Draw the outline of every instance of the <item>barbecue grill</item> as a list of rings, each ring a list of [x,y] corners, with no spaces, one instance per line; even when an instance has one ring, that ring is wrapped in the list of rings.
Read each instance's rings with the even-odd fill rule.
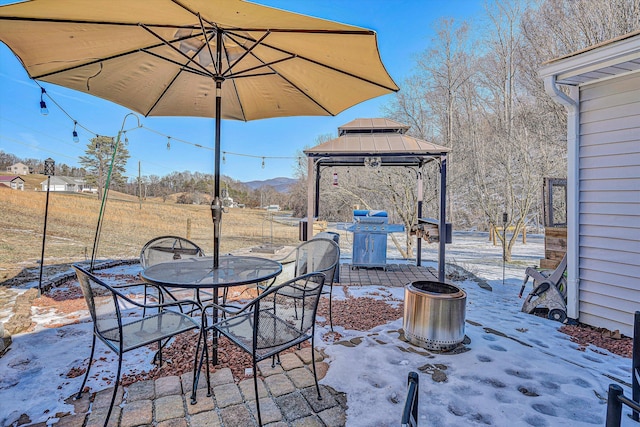
[[[405,230],[404,226],[400,224],[388,224],[388,217],[386,211],[374,210],[354,210],[353,215],[353,223],[346,228],[346,230],[354,233],[353,237],[352,260],[352,268],[360,267],[371,268],[380,267],[386,270],[387,233],[400,232]]]

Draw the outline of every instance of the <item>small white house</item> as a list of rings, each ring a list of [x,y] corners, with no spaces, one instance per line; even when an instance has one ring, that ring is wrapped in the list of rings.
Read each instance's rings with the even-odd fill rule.
[[[82,178],[59,176],[50,176],[50,191],[73,192],[90,192],[94,193],[98,191],[96,188],[89,185]],[[47,191],[47,185],[49,180],[45,180],[41,182],[41,187],[42,191]]]
[[[569,317],[590,325],[619,331],[627,336],[633,336],[634,312],[640,308],[640,30],[546,63],[540,71],[547,93],[568,110],[567,130],[568,158],[567,191],[568,206],[567,243],[568,277],[567,313]]]
[[[0,176],[0,185],[3,185],[15,190],[18,190],[23,191],[24,189],[24,182],[25,182],[21,177],[14,175],[10,176]]]
[[[13,165],[12,165],[7,168],[7,170],[13,174],[18,175],[26,175],[30,174],[30,167],[22,163],[17,163]]]

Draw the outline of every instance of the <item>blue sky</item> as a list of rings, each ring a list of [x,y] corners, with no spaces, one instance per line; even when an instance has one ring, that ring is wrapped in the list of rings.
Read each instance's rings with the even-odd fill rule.
[[[96,134],[115,136],[122,126],[123,119],[130,110],[99,98],[46,83],[41,83],[54,100],[74,119],[93,133],[78,127],[80,143],[72,142],[73,120],[47,99],[49,113],[46,117],[39,113],[40,89],[28,76],[18,60],[4,44],[0,43],[0,150],[25,158],[45,159],[50,156],[58,163],[78,165],[77,158],[84,153],[88,140]],[[258,0],[260,4],[376,30],[382,60],[389,73],[401,89],[404,81],[414,70],[416,55],[424,51],[433,36],[433,23],[441,17],[451,17],[457,20],[472,19],[474,15],[482,12],[483,2],[478,0]],[[390,102],[394,95],[386,95],[357,105],[334,117],[300,117],[268,119],[246,122],[223,120],[221,127],[222,151],[266,157],[263,169],[262,159],[227,154],[220,173],[241,181],[259,180],[293,175],[296,153],[306,146],[312,146],[319,135],[336,133],[337,127],[356,118],[381,116],[381,107]],[[153,131],[138,129],[128,132],[130,158],[127,167],[128,177],[137,176],[139,161],[142,175],[165,175],[173,171],[213,172],[213,151],[182,143],[178,139],[213,148],[214,119],[153,117],[145,118],[140,116],[141,124]],[[124,129],[133,129],[137,125],[135,118],[129,117]],[[173,140],[167,150],[167,136],[171,136]],[[11,2],[0,0],[2,6]],[[286,157],[280,160],[268,157]]]

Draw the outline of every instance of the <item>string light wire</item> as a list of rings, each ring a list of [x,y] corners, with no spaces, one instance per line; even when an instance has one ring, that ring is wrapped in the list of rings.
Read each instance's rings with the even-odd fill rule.
[[[139,128],[167,139],[166,150],[170,150],[172,141],[176,141],[183,144],[192,146],[196,148],[212,151],[216,151],[213,147],[203,146],[203,145],[171,136],[141,124],[138,126],[124,130],[125,142],[128,142],[127,133]],[[57,102],[45,89],[38,81],[33,80],[36,85],[41,89],[41,99],[44,103],[43,97],[45,96],[61,111],[73,122],[73,134],[75,139],[78,127],[93,135],[99,136],[99,134],[80,123]],[[265,160],[274,160],[279,159],[300,161],[300,156],[269,156],[223,151],[223,162],[226,162],[226,155],[258,159],[262,160],[261,168],[265,168]]]

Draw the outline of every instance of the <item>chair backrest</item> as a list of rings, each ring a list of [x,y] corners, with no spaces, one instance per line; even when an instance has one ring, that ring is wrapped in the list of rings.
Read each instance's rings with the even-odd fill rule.
[[[291,280],[272,288],[261,295],[259,305],[254,312],[255,316],[254,322],[257,326],[254,330],[257,350],[282,346],[293,345],[309,338],[315,324],[315,318],[320,297],[325,280],[325,274],[315,272]],[[266,317],[261,316],[261,311],[266,311],[272,314]]]
[[[196,244],[185,238],[174,236],[161,236],[153,239],[146,243],[142,249],[140,256],[140,262],[143,269],[156,264],[164,262],[168,262],[173,260],[205,256],[203,250]]]
[[[94,275],[78,265],[73,265],[82,291],[86,301],[92,319],[94,324],[94,330],[101,339],[115,351],[118,351],[122,324],[119,304],[118,306],[115,290]]]
[[[315,272],[320,272],[325,274],[327,283],[333,282],[334,272],[338,265],[340,256],[340,250],[338,244],[331,239],[320,238],[316,238],[299,244],[296,250],[295,273],[296,277]]]

